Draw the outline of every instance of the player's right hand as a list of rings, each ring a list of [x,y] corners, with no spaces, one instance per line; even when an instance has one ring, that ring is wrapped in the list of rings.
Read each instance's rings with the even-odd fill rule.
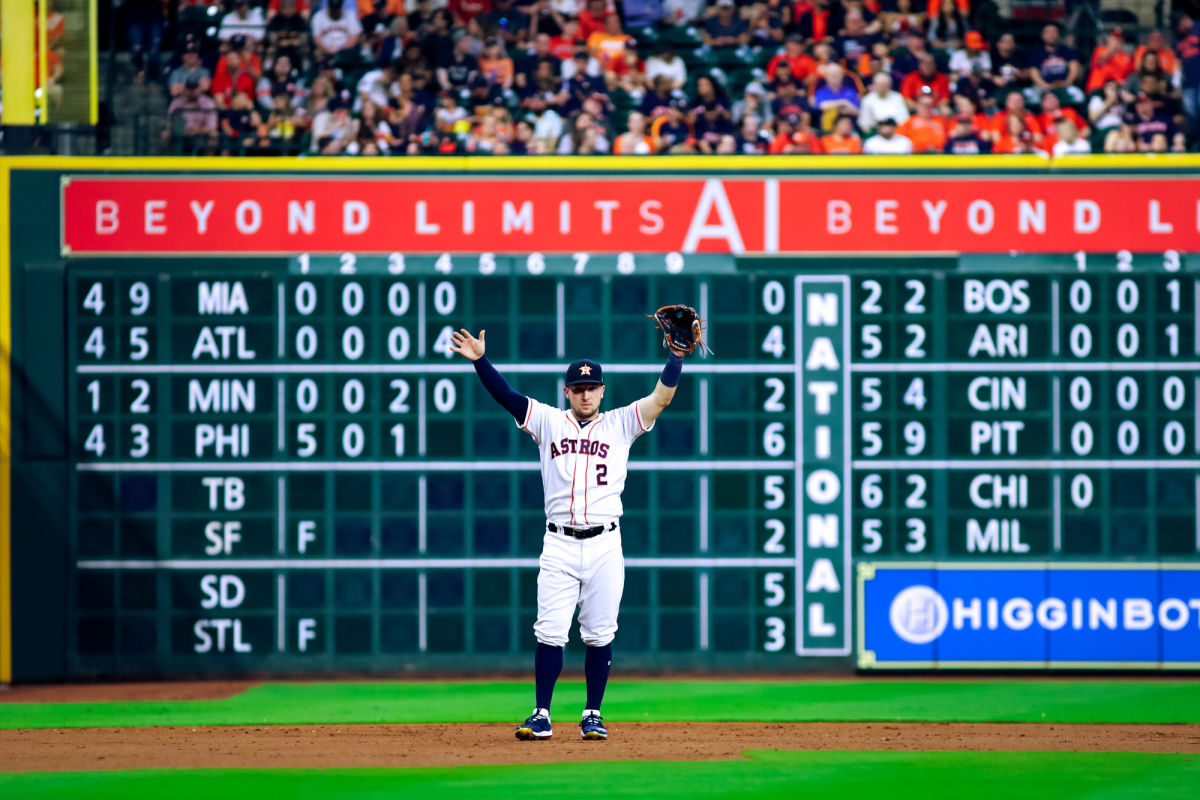
[[[447,348],[451,351],[461,354],[470,360],[475,361],[485,354],[485,330],[481,330],[478,338],[473,337],[465,328],[457,332],[453,332],[451,336],[452,342]]]

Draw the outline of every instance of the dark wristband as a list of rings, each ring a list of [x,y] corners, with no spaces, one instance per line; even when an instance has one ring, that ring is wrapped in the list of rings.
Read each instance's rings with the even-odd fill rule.
[[[661,374],[660,379],[664,386],[671,388],[675,388],[678,384],[680,377],[684,360],[682,356],[672,353],[668,359],[667,363]]]

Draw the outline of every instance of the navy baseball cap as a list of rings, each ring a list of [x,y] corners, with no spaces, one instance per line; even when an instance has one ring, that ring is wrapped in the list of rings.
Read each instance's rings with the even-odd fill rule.
[[[568,366],[565,376],[565,386],[589,383],[604,384],[601,366],[595,361],[588,359],[582,359],[573,362]]]

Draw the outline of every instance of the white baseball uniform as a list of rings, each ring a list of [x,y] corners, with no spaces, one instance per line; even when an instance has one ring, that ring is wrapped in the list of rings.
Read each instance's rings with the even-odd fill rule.
[[[621,495],[626,480],[629,449],[634,440],[654,426],[644,424],[636,402],[602,414],[582,426],[568,410],[561,410],[529,398],[525,419],[517,423],[539,446],[547,522],[561,529],[556,532],[546,529],[538,579],[538,615],[534,628],[537,641],[553,646],[565,646],[575,607],[580,606],[579,620],[582,639],[589,646],[605,646],[614,638],[624,581],[624,566],[618,522],[622,512]],[[583,541],[562,533],[561,527],[588,528],[600,525],[610,529]]]

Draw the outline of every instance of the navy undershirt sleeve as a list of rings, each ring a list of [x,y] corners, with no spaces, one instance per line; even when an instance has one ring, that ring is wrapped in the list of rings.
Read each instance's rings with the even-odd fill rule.
[[[493,398],[520,422],[524,420],[528,407],[529,399],[517,392],[488,360],[486,356],[482,356],[473,362],[476,372],[485,388]]]
[[[667,363],[661,374],[660,379],[664,386],[671,388],[676,387],[679,381],[684,360],[683,357],[672,353],[668,359]]]

